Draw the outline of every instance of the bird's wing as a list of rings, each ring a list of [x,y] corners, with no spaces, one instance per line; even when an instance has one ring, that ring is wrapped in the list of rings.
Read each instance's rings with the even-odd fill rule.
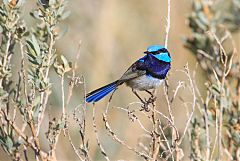
[[[146,70],[139,70],[139,68],[138,68],[142,62],[138,61],[137,61],[132,65],[128,68],[128,69],[122,76],[119,80],[120,82],[124,82],[135,78],[143,75],[146,74]]]

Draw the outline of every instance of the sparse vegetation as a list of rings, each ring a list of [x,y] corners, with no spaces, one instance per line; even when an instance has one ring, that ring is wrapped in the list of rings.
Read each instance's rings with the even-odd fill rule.
[[[55,44],[64,37],[65,30],[61,28],[60,23],[65,21],[70,14],[66,0],[39,0],[30,14],[36,23],[30,27],[22,15],[24,0],[3,0],[0,10],[0,136],[1,154],[5,153],[9,160],[61,160],[61,154],[56,150],[61,146],[69,144],[72,152],[78,160],[113,160],[117,158],[110,152],[113,148],[109,145],[115,144],[133,154],[134,158],[128,159],[145,160],[234,160],[240,160],[240,65],[236,42],[232,35],[240,30],[240,0],[231,0],[227,2],[219,0],[215,1],[193,0],[192,5],[192,10],[188,17],[188,24],[191,30],[191,36],[186,36],[185,47],[193,53],[206,77],[205,89],[200,91],[196,76],[196,71],[187,64],[180,69],[171,72],[163,87],[163,97],[160,104],[157,103],[158,97],[157,92],[153,90],[153,96],[145,98],[149,111],[142,110],[142,102],[132,102],[122,107],[112,105],[112,100],[116,95],[112,95],[102,111],[97,111],[95,105],[86,105],[84,99],[86,92],[86,81],[84,76],[78,75],[76,71],[80,70],[77,63],[80,57],[81,41],[76,52],[74,62],[68,62],[67,55],[59,54]],[[138,141],[134,146],[122,132],[112,125],[112,112],[124,116],[125,122],[140,130],[136,133],[131,129],[127,130]],[[176,2],[168,0],[165,46],[172,46],[168,43],[171,24],[171,4]],[[53,83],[58,85],[61,100],[54,103],[61,108],[51,109],[52,104],[49,100],[54,96]],[[177,126],[174,110],[175,106],[184,111],[181,115],[183,119],[181,128]],[[72,103],[75,87],[83,93],[80,100],[77,94],[77,103]],[[172,74],[183,75],[177,81],[177,85],[170,84]],[[53,82],[50,77],[52,68],[58,77],[57,81]],[[74,137],[71,132],[73,128],[77,128]],[[188,93],[188,97],[183,96],[183,92]],[[64,145],[59,143],[65,139]],[[99,112],[101,118],[95,114]],[[99,119],[104,127],[98,123]],[[160,111],[165,108],[167,112]],[[92,142],[97,143],[94,147]]]

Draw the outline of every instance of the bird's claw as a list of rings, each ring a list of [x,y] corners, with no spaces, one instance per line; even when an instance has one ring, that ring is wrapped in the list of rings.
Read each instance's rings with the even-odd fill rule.
[[[156,97],[155,96],[151,96],[153,97],[150,97],[148,101],[151,103],[154,103],[156,101]]]
[[[148,102],[144,101],[145,102],[141,102],[144,104],[140,107],[143,107],[139,110],[142,111],[143,111],[143,110],[147,112],[151,111],[150,110],[148,106],[150,104]]]
[[[141,106],[142,108],[140,111],[146,110],[144,111],[149,112],[150,111],[149,104],[153,104],[156,100],[156,97],[153,96],[148,99],[144,99],[146,100],[142,101],[143,105]]]
[[[156,97],[153,96],[151,97],[147,100],[145,98],[145,102],[148,102],[146,103],[151,104],[155,102],[156,101]]]

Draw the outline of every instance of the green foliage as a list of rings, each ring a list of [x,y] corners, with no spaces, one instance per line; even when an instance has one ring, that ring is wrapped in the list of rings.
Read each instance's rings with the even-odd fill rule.
[[[240,0],[222,1],[221,0],[208,2],[203,0],[199,1],[194,0],[192,6],[192,12],[188,18],[190,27],[192,31],[191,37],[187,38],[184,45],[195,55],[201,67],[205,72],[209,82],[207,84],[207,95],[205,100],[199,96],[199,104],[202,117],[198,118],[197,125],[196,120],[192,122],[191,157],[192,160],[207,160],[215,158],[222,160],[221,158],[237,160],[238,156],[240,133],[239,127],[240,123],[239,117],[240,115],[240,83],[239,62],[236,58],[236,47],[231,32],[239,31],[240,27],[239,24],[240,4]],[[203,141],[197,138],[195,140],[197,128],[205,132],[199,133],[206,138]],[[211,135],[209,128],[218,129]],[[215,140],[214,135],[218,138],[218,146]],[[222,152],[226,150],[228,154]],[[218,148],[214,149],[216,145]]]
[[[1,121],[0,132],[0,143],[4,150],[15,160],[19,160],[21,158],[23,146],[28,150],[32,149],[37,157],[39,157],[44,160],[54,157],[55,154],[48,156],[49,151],[43,151],[40,146],[38,138],[41,125],[43,119],[49,96],[52,90],[49,75],[50,70],[57,62],[56,58],[57,54],[54,48],[55,42],[63,35],[61,30],[58,25],[63,20],[67,18],[70,12],[64,10],[68,2],[61,0],[40,1],[37,3],[37,7],[31,14],[37,24],[37,26],[28,30],[21,13],[24,0],[9,0],[11,1],[4,0],[4,2],[0,7],[0,30],[1,34],[0,63],[0,117]],[[21,66],[18,70],[18,82],[12,77],[13,70],[12,63],[12,57],[18,57],[20,61]],[[71,70],[70,64],[65,57],[61,56],[62,64],[61,72],[64,73]],[[64,120],[60,119],[61,121],[52,129],[56,134],[54,138],[58,138],[60,130],[64,128]],[[20,120],[24,123],[20,125],[16,124],[16,120]],[[31,133],[27,135],[24,131],[29,128]],[[25,152],[25,157],[27,157],[27,152]],[[50,144],[56,144],[56,142]],[[12,82],[17,82],[13,84]]]
[[[57,74],[61,77],[63,77],[63,76],[66,72],[70,71],[72,67],[71,63],[68,62],[66,58],[62,55],[60,56],[61,60],[62,61],[57,61],[54,63],[54,67]]]
[[[67,32],[59,26],[70,14],[70,11],[66,11],[67,0],[38,0],[37,4],[30,14],[35,22],[34,26],[28,26],[22,14],[24,0],[4,0],[0,7],[0,106],[0,144],[4,152],[14,160],[34,160],[56,160],[56,148],[61,132],[67,136],[74,152],[80,160],[90,160],[89,152],[90,146],[86,129],[85,110],[86,104],[76,107],[73,118],[78,126],[80,142],[77,149],[71,139],[68,128],[70,124],[67,119],[68,115],[66,108],[70,103],[73,88],[78,84],[83,84],[84,81],[75,75],[76,64],[72,65],[63,55],[59,54],[55,48],[55,43]],[[236,54],[235,45],[231,33],[239,31],[240,20],[238,15],[240,14],[240,0],[225,1],[221,0],[214,1],[194,0],[191,13],[188,18],[192,34],[185,42],[185,46],[195,55],[208,80],[206,84],[206,98],[202,98],[199,93],[198,105],[201,116],[188,117],[191,126],[189,130],[187,121],[183,136],[174,125],[174,118],[171,113],[172,103],[182,85],[181,81],[175,91],[171,100],[168,94],[168,88],[164,88],[170,117],[166,116],[155,109],[155,97],[151,105],[153,110],[148,112],[135,109],[132,112],[129,108],[117,108],[132,117],[132,123],[138,123],[148,138],[146,142],[139,142],[139,147],[131,147],[115,133],[108,122],[107,109],[103,116],[103,122],[110,137],[124,147],[146,160],[164,158],[168,160],[181,160],[186,151],[181,147],[184,136],[188,131],[190,143],[190,160],[211,160],[216,159],[223,160],[227,158],[234,160],[239,159],[240,129],[240,72],[240,62],[234,58]],[[52,82],[49,75],[52,68],[60,78],[62,104],[62,112],[59,117],[54,118],[49,121],[45,140],[39,137],[43,120],[47,118],[45,111],[50,109],[49,100],[53,93]],[[195,101],[195,90],[188,68],[183,71],[188,77],[190,93],[194,95],[192,103],[194,113]],[[106,159],[109,159],[99,138],[96,123],[93,115],[93,126],[99,148]],[[150,128],[145,126],[134,112],[142,112],[150,121]],[[68,76],[71,80],[67,94],[64,79],[72,70],[72,76]],[[162,126],[161,120],[162,116],[168,122],[166,126]],[[13,65],[13,56],[21,66]],[[49,148],[41,147],[47,144]],[[28,155],[29,153],[35,156]]]

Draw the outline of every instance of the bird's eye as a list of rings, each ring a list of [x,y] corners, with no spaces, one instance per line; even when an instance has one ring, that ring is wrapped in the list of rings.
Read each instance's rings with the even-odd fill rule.
[[[159,54],[159,51],[154,51],[152,52],[150,53],[154,55]]]
[[[161,51],[159,52],[164,53],[169,51],[165,48],[163,48],[159,50]]]

